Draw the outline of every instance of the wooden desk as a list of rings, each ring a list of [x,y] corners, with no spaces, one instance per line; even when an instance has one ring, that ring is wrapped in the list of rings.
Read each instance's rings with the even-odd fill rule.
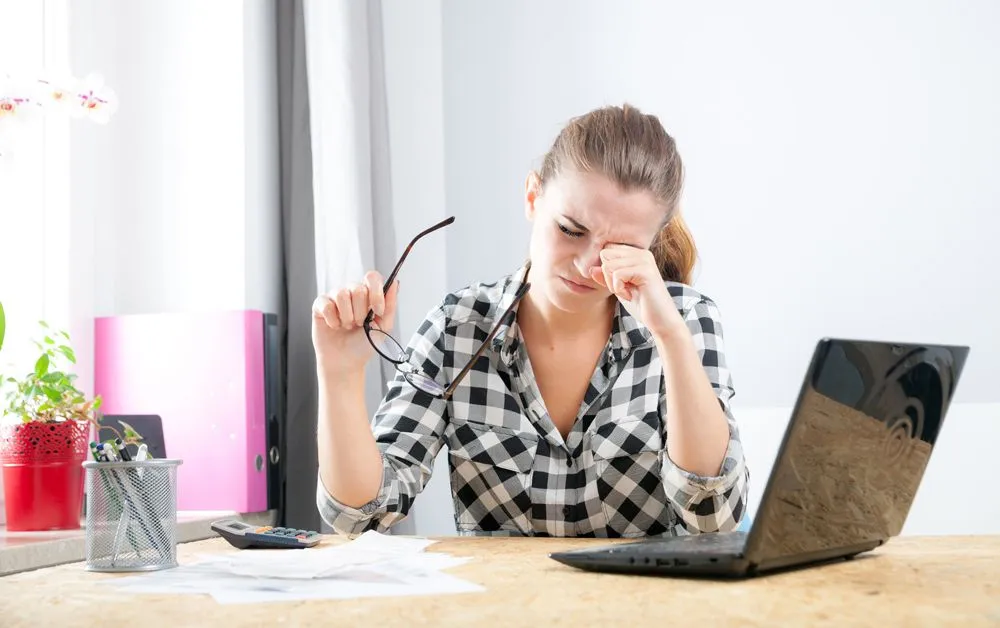
[[[594,626],[615,625],[725,626],[782,625],[955,625],[1000,626],[1000,536],[955,537],[898,538],[863,559],[740,582],[593,574],[575,570],[547,558],[547,552],[608,541],[572,539],[518,539],[445,538],[430,549],[475,558],[450,572],[483,585],[487,592],[429,597],[391,598],[222,606],[206,595],[143,595],[130,598],[117,623],[132,626],[257,626],[454,625],[470,627],[484,625]],[[92,626],[103,621],[93,615],[100,610],[105,616],[121,596],[105,583],[118,575],[85,572],[81,563],[76,563],[0,578],[0,624],[5,628],[20,626]],[[179,546],[180,562],[191,561],[195,553],[235,551],[219,538]]]

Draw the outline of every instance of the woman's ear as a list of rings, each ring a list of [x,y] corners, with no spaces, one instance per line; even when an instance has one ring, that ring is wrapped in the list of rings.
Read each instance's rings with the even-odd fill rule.
[[[530,171],[526,179],[525,188],[525,215],[530,222],[534,219],[536,212],[536,202],[541,194],[542,187],[540,178],[536,171]]]

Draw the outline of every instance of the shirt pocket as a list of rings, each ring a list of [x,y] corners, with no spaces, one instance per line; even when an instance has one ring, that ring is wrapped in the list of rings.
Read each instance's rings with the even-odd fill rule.
[[[453,498],[455,503],[456,523],[460,530],[513,531],[528,535],[531,530],[530,518],[531,508],[530,492],[532,471],[538,446],[538,435],[472,422],[455,423],[453,435],[449,442],[449,457]]]
[[[607,523],[609,536],[631,537],[662,534],[672,528],[673,514],[668,505],[660,472],[660,455],[663,445],[657,414],[650,413],[642,417],[630,416],[598,425],[591,438],[597,492]]]

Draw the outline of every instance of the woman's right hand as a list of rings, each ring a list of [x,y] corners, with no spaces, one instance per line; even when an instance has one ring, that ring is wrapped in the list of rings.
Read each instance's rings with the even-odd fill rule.
[[[391,333],[396,309],[399,281],[395,281],[387,293],[383,294],[383,279],[377,271],[368,271],[360,284],[351,285],[331,293],[318,296],[312,305],[312,338],[317,359],[317,365],[327,373],[346,374],[360,373],[375,352],[362,328],[369,309],[374,311],[373,323],[387,333]]]

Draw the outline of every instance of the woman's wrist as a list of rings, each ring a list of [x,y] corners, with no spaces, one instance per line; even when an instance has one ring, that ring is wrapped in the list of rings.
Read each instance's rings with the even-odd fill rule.
[[[657,348],[661,351],[669,351],[677,347],[683,347],[691,344],[692,338],[689,329],[682,319],[678,318],[676,322],[660,329],[649,329]]]
[[[345,367],[341,364],[336,364],[334,360],[325,360],[317,358],[317,376],[320,388],[333,389],[337,390],[363,388],[365,380],[365,365]]]

